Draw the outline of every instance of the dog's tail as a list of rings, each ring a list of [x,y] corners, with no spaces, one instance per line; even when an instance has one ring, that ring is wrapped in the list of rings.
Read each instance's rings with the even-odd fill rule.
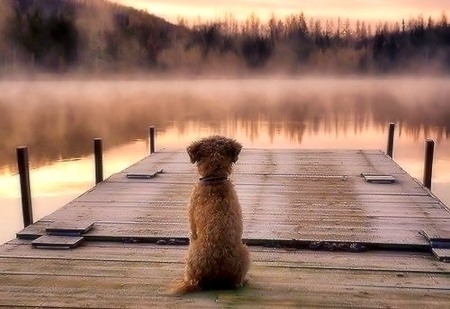
[[[187,281],[183,279],[178,279],[173,282],[170,292],[174,295],[181,295],[189,293],[196,292],[200,291],[200,287],[198,283],[191,280]]]

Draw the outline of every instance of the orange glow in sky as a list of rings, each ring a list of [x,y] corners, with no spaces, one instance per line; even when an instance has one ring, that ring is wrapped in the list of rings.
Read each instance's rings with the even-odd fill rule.
[[[333,19],[339,17],[353,20],[376,21],[399,21],[423,14],[424,18],[432,17],[437,20],[445,11],[447,15],[450,11],[450,0],[432,0],[428,1],[418,0],[333,0],[306,0],[302,1],[292,0],[279,1],[275,0],[195,0],[191,1],[177,0],[112,0],[114,2],[144,10],[173,22],[176,22],[178,15],[195,21],[199,16],[202,21],[209,21],[224,17],[226,13],[231,13],[238,19],[245,19],[253,12],[263,20],[269,19],[272,13],[279,17],[303,12],[309,17]]]

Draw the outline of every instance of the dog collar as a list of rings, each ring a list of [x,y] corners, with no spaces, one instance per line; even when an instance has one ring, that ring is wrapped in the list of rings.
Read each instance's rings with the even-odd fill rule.
[[[224,180],[228,180],[228,177],[224,176],[207,176],[199,178],[199,181],[203,182],[220,181]]]

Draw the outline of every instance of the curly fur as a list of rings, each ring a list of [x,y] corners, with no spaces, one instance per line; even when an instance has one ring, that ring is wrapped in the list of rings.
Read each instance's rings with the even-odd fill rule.
[[[227,179],[232,170],[232,164],[236,162],[242,147],[237,141],[220,136],[212,136],[192,143],[187,149],[192,163],[196,163],[199,175],[203,177],[216,177],[211,181],[199,181],[195,186],[192,193],[188,210],[190,229],[190,244],[188,250],[184,278],[180,280],[174,292],[180,294],[207,289],[228,289],[243,286],[247,281],[247,273],[250,262],[248,249],[242,242],[243,225],[241,208],[232,182]]]

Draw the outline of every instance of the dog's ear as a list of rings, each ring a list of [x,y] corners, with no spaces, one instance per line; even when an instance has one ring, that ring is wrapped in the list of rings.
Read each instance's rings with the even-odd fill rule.
[[[197,141],[192,143],[186,149],[191,161],[191,163],[195,163],[195,162],[199,161],[200,157],[200,147],[202,143],[201,141]]]
[[[234,163],[238,160],[238,157],[242,148],[242,146],[240,143],[233,139],[232,138],[229,142],[230,148],[230,153],[232,160],[233,164]]]

